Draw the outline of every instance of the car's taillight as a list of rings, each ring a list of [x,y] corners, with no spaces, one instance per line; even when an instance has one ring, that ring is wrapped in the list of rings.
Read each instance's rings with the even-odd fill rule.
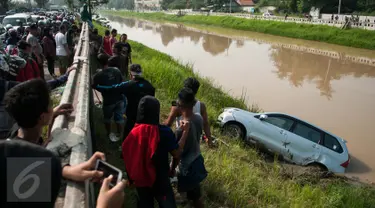
[[[341,164],[340,166],[345,167],[343,168],[347,168],[350,162],[350,156],[349,154],[348,160]]]

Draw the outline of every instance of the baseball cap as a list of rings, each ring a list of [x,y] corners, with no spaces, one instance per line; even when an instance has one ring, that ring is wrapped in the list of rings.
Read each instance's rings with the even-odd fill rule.
[[[142,76],[142,69],[140,65],[138,64],[132,64],[130,67],[130,71],[131,75],[136,76]]]

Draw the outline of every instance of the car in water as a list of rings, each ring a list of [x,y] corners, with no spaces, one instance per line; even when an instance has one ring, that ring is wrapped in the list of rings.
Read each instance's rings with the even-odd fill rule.
[[[293,116],[287,114],[274,112],[260,113],[254,113],[236,108],[227,108],[218,116],[218,122],[225,134],[243,139],[247,142],[258,144],[266,149],[266,150],[279,155],[286,161],[299,165],[317,167],[326,171],[337,173],[344,173],[350,162],[350,156],[346,145],[346,141],[314,125]]]

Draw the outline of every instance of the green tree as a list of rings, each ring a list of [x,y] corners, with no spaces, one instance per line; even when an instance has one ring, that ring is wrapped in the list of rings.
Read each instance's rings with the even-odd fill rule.
[[[304,11],[304,1],[306,0],[298,0],[297,5],[297,9],[300,14],[302,14]]]
[[[38,7],[41,8],[45,8],[46,4],[50,1],[48,0],[35,0],[35,2],[36,2]]]
[[[66,5],[67,5],[70,10],[73,10],[74,6],[74,0],[65,0]]]
[[[169,5],[175,0],[162,0],[161,4],[161,8],[164,10],[168,9]]]
[[[4,13],[8,10],[9,4],[10,3],[9,0],[0,0],[0,2],[1,10],[6,11]]]

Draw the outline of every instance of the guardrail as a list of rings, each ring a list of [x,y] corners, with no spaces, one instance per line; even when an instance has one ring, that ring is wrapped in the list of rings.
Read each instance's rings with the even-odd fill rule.
[[[72,165],[78,164],[86,161],[93,151],[93,147],[91,137],[89,105],[92,96],[89,96],[91,92],[90,80],[89,55],[89,31],[87,23],[83,23],[79,41],[76,48],[73,64],[78,69],[71,72],[60,102],[60,104],[67,103],[72,103],[74,107],[73,113],[69,116],[62,115],[57,117],[52,127],[51,134],[52,141],[48,144],[47,148],[58,154],[63,161]],[[93,207],[95,203],[93,186],[89,182],[79,183],[67,181],[57,199],[55,207],[60,208],[70,208]]]
[[[339,20],[315,19],[300,18],[294,17],[289,17],[285,19],[285,17],[277,16],[273,16],[265,17],[261,15],[257,15],[244,13],[230,13],[208,12],[198,12],[188,11],[190,12],[185,11],[184,14],[187,15],[198,15],[221,16],[230,16],[234,17],[252,19],[259,20],[272,21],[289,22],[293,23],[314,24],[325,25],[337,27],[342,27],[347,23],[343,20]],[[351,23],[351,27],[356,28],[358,28],[370,30],[375,30],[375,23],[368,22],[364,22],[360,21],[361,22],[353,22]],[[177,15],[179,11],[166,11],[168,12],[163,12],[167,14]]]

